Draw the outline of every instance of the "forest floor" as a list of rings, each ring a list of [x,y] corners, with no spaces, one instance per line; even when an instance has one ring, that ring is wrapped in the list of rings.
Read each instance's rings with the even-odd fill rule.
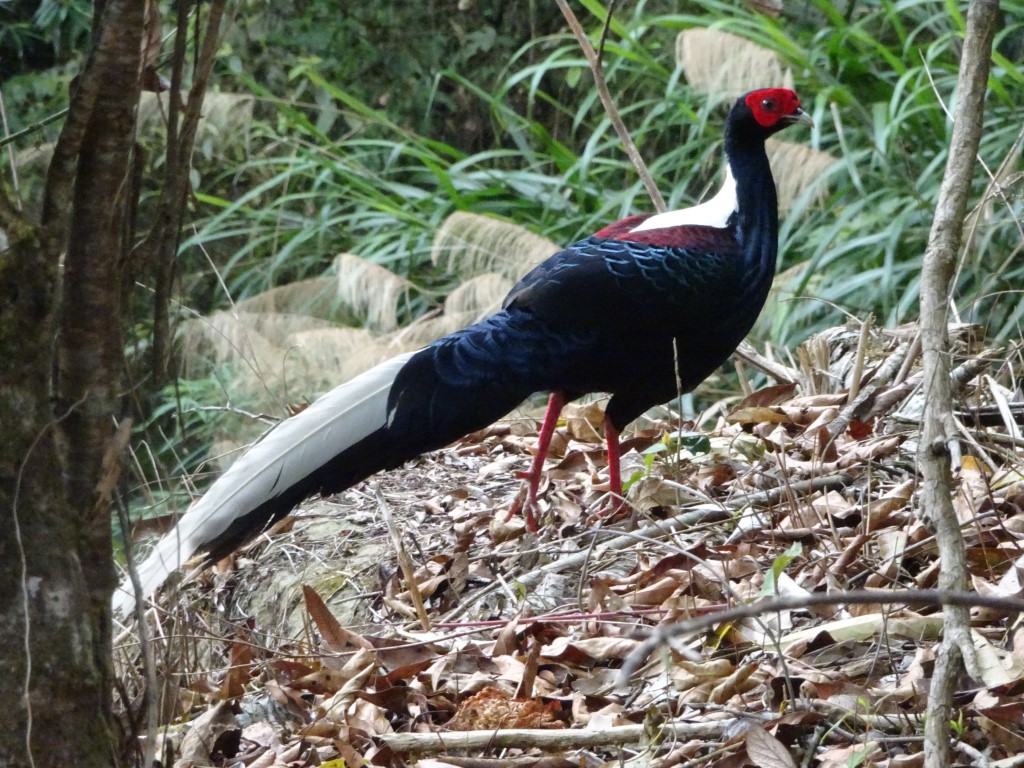
[[[934,539],[918,513],[915,461],[923,401],[915,326],[891,330],[838,328],[814,338],[783,364],[793,382],[749,393],[705,431],[671,417],[644,423],[624,444],[625,513],[610,515],[599,405],[573,406],[559,427],[544,479],[540,534],[530,534],[521,518],[505,519],[536,446],[535,421],[506,422],[330,499],[312,502],[241,552],[164,598],[154,617],[160,728],[158,755],[174,754],[177,766],[519,766],[923,766],[922,721],[943,615],[933,596],[939,568]],[[1021,348],[985,350],[973,326],[953,327],[956,406],[963,456],[954,474],[955,507],[963,526],[974,590],[981,597],[1024,597],[1024,407]],[[983,680],[964,679],[954,705],[955,762],[1004,768],[1024,764],[1024,630],[1013,611],[981,606],[970,612]],[[125,709],[138,709],[143,683],[136,636],[129,626],[117,643]],[[782,598],[790,605],[752,618],[722,617],[722,611]],[[860,588],[901,592],[891,601],[843,602]]]

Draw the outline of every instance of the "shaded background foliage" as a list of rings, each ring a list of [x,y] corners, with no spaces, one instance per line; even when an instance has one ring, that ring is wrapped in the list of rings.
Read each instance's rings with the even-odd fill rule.
[[[194,165],[190,221],[179,253],[179,314],[187,343],[196,319],[285,285],[333,276],[341,253],[352,252],[401,280],[394,313],[400,326],[441,310],[447,296],[473,273],[460,272],[458,259],[435,259],[438,231],[454,212],[472,212],[523,226],[558,243],[571,241],[622,215],[652,208],[599,105],[587,67],[553,3],[451,0],[395,5],[338,2],[282,4],[240,1],[223,46]],[[950,125],[941,105],[951,104],[964,25],[963,4],[933,0],[785,3],[778,19],[733,2],[639,2],[616,9],[603,52],[607,78],[626,121],[672,207],[696,203],[717,181],[722,103],[735,95],[724,82],[713,88],[678,63],[677,34],[702,27],[730,33],[771,52],[785,67],[819,127],[801,142],[835,159],[819,178],[808,179],[783,214],[778,302],[756,330],[756,340],[786,348],[851,314],[894,325],[916,318],[917,277],[946,155]],[[1000,342],[1020,338],[1022,321],[1021,112],[1024,105],[1024,2],[1003,2],[1004,26],[998,36],[981,154],[993,177],[977,185],[953,301],[962,320],[979,322]],[[140,485],[198,464],[218,433],[244,434],[248,418],[202,408],[216,403],[280,412],[284,404],[310,397],[331,378],[331,369],[313,383],[286,372],[275,384],[267,368],[288,370],[289,351],[271,366],[252,362],[256,327],[233,358],[188,362],[187,377],[158,392],[145,388],[151,294],[141,285],[135,294],[137,320],[125,334],[151,456],[139,471]],[[0,70],[9,134],[30,127],[60,109],[88,28],[89,6],[80,0],[0,3]],[[56,124],[48,124],[7,145],[20,186],[38,183]],[[315,319],[377,331],[368,311],[339,292]],[[598,0],[582,0],[580,13],[596,40],[607,11]],[[139,142],[157,146],[161,110],[152,103]],[[713,384],[689,406],[697,410],[716,396]],[[260,384],[233,385],[247,369]],[[304,314],[294,301],[286,312]]]

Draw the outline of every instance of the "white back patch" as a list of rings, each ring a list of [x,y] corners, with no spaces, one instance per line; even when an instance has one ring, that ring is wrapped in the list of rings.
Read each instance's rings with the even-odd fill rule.
[[[630,231],[636,232],[691,225],[706,226],[722,228],[726,227],[729,218],[738,208],[735,180],[727,162],[723,185],[713,198],[696,206],[663,213],[652,216]]]

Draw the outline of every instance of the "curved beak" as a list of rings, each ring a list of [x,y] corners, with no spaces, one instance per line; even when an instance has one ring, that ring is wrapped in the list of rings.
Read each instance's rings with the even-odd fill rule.
[[[814,127],[814,122],[810,115],[801,108],[797,108],[795,112],[788,116],[788,120],[790,124],[796,123],[800,123],[812,128]]]

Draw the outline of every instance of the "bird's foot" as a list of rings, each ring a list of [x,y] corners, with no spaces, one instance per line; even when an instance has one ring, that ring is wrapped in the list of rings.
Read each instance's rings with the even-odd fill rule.
[[[511,506],[505,520],[506,524],[519,512],[523,513],[528,530],[535,533],[539,530],[536,520],[536,515],[540,510],[537,502],[538,488],[541,478],[530,471],[519,471],[514,474],[519,478],[527,481],[526,485],[521,487]]]

